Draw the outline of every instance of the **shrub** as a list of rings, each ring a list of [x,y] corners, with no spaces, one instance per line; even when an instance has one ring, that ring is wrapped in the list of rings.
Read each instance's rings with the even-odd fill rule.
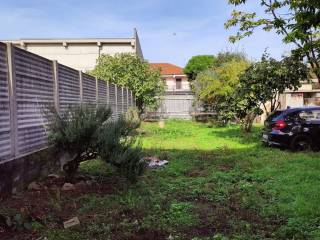
[[[67,176],[71,181],[81,162],[87,160],[96,158],[96,141],[97,135],[103,125],[111,116],[111,110],[108,108],[103,106],[95,107],[91,105],[79,105],[70,107],[64,113],[60,114],[53,108],[49,110],[51,121],[49,140],[52,144],[55,144],[57,148],[67,152],[74,158],[63,166],[63,168]]]
[[[137,108],[132,108],[122,117],[115,121],[109,120],[112,111],[106,107],[96,107],[89,105],[72,106],[65,113],[59,114],[54,110],[50,110],[52,119],[51,132],[49,136],[50,142],[54,143],[57,147],[73,156],[73,159],[64,165],[63,168],[69,181],[72,181],[74,176],[78,169],[80,162],[90,160],[100,157],[103,160],[115,166],[120,173],[132,182],[136,181],[136,177],[142,174],[145,167],[142,161],[142,151],[140,145],[136,140],[134,130],[141,125]]]
[[[125,121],[126,121],[129,126],[127,126],[131,129],[135,129],[141,126],[141,121],[139,113],[139,109],[136,107],[130,107],[124,116]]]
[[[138,176],[142,174],[145,168],[145,162],[141,160],[142,158],[142,150],[139,143],[135,137],[133,133],[134,130],[137,125],[134,124],[130,121],[128,121],[124,118],[120,118],[119,120],[111,122],[106,123],[100,132],[97,145],[98,153],[102,160],[113,165],[117,169],[120,174],[124,176],[130,181],[135,182]]]
[[[130,182],[136,182],[138,176],[142,175],[146,167],[146,163],[142,158],[142,149],[138,146],[133,147],[129,145],[120,144],[112,153],[110,157],[107,161],[111,164],[116,167],[117,171],[123,176],[127,178]]]

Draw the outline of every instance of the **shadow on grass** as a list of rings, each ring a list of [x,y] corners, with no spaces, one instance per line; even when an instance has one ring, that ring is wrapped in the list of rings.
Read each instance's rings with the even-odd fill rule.
[[[311,232],[317,230],[316,217],[319,212],[316,197],[307,197],[318,193],[316,185],[320,184],[319,179],[315,177],[319,172],[320,166],[317,162],[317,153],[293,153],[274,149],[259,147],[248,147],[244,149],[232,149],[224,146],[224,148],[208,151],[201,150],[151,149],[145,150],[149,154],[160,155],[162,151],[166,151],[169,158],[169,164],[164,168],[157,170],[153,170],[155,177],[151,184],[162,186],[169,199],[176,199],[183,202],[192,202],[195,207],[195,213],[199,215],[201,224],[188,229],[190,236],[210,236],[210,233],[198,228],[203,225],[207,229],[214,226],[211,233],[222,233],[227,235],[262,236],[266,238],[273,238],[275,233],[280,234],[274,239],[313,239]],[[295,228],[286,224],[288,219],[298,222],[301,228]],[[308,233],[302,229],[311,229]],[[297,171],[301,169],[304,173]]]
[[[222,127],[212,128],[211,134],[214,136],[221,138],[233,140],[239,143],[260,143],[261,139],[262,132],[262,128],[259,126],[253,126],[252,131],[247,133],[239,130],[239,127],[235,126],[229,126],[227,127]]]

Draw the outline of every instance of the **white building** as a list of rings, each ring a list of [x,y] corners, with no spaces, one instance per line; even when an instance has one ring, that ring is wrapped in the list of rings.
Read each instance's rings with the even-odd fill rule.
[[[134,35],[130,38],[102,38],[92,39],[88,38],[82,39],[31,39],[9,40],[3,42],[10,42],[19,47],[31,52],[52,60],[56,60],[60,63],[85,72],[94,69],[98,57],[103,54],[114,55],[117,53],[131,53],[139,56],[143,58],[143,54],[141,48],[138,35],[136,29],[134,29]]]
[[[320,84],[319,84],[317,79],[312,79],[310,83],[304,82],[300,88],[296,91],[290,90],[286,90],[283,95],[282,93],[281,100],[281,108],[293,107],[312,106],[316,106],[316,105],[320,106]]]
[[[184,74],[182,68],[173,64],[167,63],[150,63],[152,68],[160,71],[161,77],[165,84],[166,89],[165,90],[164,97],[163,95],[160,107],[157,111],[153,112],[149,112],[151,117],[177,118],[191,119],[194,108],[194,95],[191,90],[187,75]]]

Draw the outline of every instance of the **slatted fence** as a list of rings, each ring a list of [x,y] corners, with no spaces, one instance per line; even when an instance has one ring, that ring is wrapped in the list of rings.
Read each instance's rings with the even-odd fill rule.
[[[47,59],[8,44],[0,43],[0,164],[32,153],[47,147],[48,143],[47,136],[49,123],[44,112],[48,107],[53,106],[61,113],[67,110],[70,105],[76,105],[82,103],[88,103],[94,105],[109,105],[113,112],[112,119],[115,119],[127,111],[129,107],[134,105],[133,93],[129,89],[120,87],[103,80],[99,80],[92,76],[83,73],[69,67]]]

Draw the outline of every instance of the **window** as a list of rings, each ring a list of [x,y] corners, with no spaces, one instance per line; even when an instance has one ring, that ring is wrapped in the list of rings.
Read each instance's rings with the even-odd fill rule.
[[[182,80],[180,79],[176,79],[176,89],[182,89]]]
[[[301,111],[299,114],[300,119],[302,119],[307,121],[318,120],[320,119],[320,110],[303,110],[305,111]]]

